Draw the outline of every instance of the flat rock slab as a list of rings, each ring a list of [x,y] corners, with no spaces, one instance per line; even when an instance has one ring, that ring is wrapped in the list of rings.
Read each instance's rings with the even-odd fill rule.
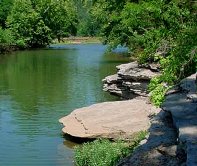
[[[59,122],[63,124],[64,128],[62,129],[63,133],[76,137],[83,138],[103,138],[120,139],[118,138],[126,139],[130,138],[138,132],[143,131],[148,129],[150,125],[149,120],[149,115],[159,110],[148,103],[147,105],[145,98],[144,100],[140,99],[135,99],[126,101],[106,102],[92,105],[88,107],[77,109],[67,116],[60,119]]]
[[[118,75],[124,79],[131,79],[136,81],[143,80],[148,80],[148,81],[152,78],[159,75],[159,72],[153,72],[151,69],[145,68],[140,67],[137,62],[132,62],[130,63],[124,64],[117,66],[118,71]]]

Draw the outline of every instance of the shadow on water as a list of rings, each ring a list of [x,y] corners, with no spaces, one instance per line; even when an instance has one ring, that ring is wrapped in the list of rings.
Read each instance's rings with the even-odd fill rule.
[[[0,165],[13,165],[17,166],[30,165],[55,165],[59,166],[64,165],[73,165],[71,159],[67,156],[72,156],[72,151],[73,143],[68,139],[66,140],[60,136],[62,126],[58,123],[58,119],[68,114],[74,109],[100,102],[118,100],[118,98],[110,95],[102,91],[102,84],[101,80],[105,77],[116,72],[115,66],[123,62],[128,62],[128,58],[120,55],[104,55],[106,47],[99,44],[90,44],[86,45],[64,45],[65,49],[47,49],[39,50],[19,51],[0,57],[0,131],[1,135],[0,140]]]

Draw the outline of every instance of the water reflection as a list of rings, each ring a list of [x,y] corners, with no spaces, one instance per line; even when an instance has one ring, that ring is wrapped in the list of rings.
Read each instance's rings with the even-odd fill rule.
[[[129,59],[121,56],[108,55],[104,55],[106,48],[105,46],[94,44],[92,45],[74,45],[60,46],[64,49],[53,49],[29,51],[21,51],[13,53],[8,56],[4,56],[0,58],[0,131],[1,135],[0,140],[0,165],[12,165],[16,166],[31,165],[72,165],[72,145],[69,141],[64,142],[64,140],[61,136],[61,126],[58,122],[59,118],[69,113],[74,109],[92,104],[98,102],[118,99],[103,92],[101,80],[106,76],[115,72],[115,66]]]

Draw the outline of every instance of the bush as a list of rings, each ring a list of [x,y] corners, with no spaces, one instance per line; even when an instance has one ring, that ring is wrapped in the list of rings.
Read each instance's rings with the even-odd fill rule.
[[[14,43],[14,38],[10,30],[7,29],[3,30],[0,26],[0,44],[5,44],[9,45]]]
[[[83,145],[75,147],[75,156],[74,160],[76,165],[79,166],[111,166],[117,164],[117,163],[121,158],[125,157],[130,154],[139,143],[140,141],[144,139],[147,133],[145,132],[140,132],[136,137],[136,138],[129,143],[127,142],[120,141],[112,142],[106,139],[99,139],[95,141],[87,143],[84,143]]]

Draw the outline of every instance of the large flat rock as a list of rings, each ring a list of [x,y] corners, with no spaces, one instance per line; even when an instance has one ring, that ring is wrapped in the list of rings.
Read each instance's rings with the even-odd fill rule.
[[[148,103],[147,105],[145,98],[144,100],[138,99],[134,99],[132,100],[124,101],[108,102],[96,104],[86,107],[74,110],[71,114],[60,119],[59,122],[65,126],[62,130],[64,133],[75,137],[84,138],[107,138],[118,139],[120,138],[125,139],[130,138],[138,132],[143,130],[143,131],[148,129],[150,124],[149,123],[149,115],[159,110]]]

